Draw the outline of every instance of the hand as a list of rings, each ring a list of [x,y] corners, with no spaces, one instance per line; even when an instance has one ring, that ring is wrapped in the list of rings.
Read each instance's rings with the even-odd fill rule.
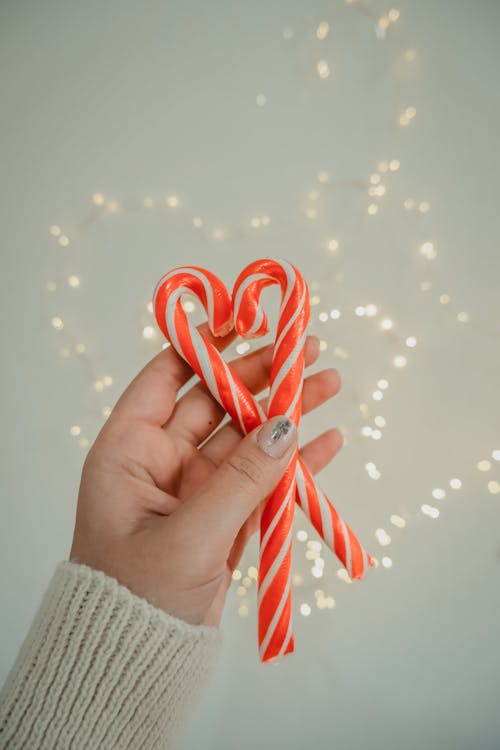
[[[251,535],[259,526],[260,507],[278,483],[296,448],[296,429],[276,429],[277,417],[244,437],[233,421],[216,429],[226,414],[200,381],[178,399],[177,392],[194,375],[192,370],[170,346],[157,355],[137,376],[122,395],[87,456],[82,473],[73,543],[69,559],[103,571],[137,594],[172,615],[194,624],[219,625],[232,574]],[[230,362],[232,368],[255,395],[267,388],[273,351],[271,344]],[[325,369],[304,379],[303,414],[313,410],[338,392],[341,382],[335,369]],[[300,455],[313,474],[327,465],[343,444],[339,430],[330,429],[301,448]],[[305,367],[316,361],[320,352],[317,338],[308,336],[305,347]],[[223,338],[212,337],[205,323],[199,330],[221,351],[237,336],[234,332]],[[269,439],[274,427],[274,433],[287,433],[277,440]]]

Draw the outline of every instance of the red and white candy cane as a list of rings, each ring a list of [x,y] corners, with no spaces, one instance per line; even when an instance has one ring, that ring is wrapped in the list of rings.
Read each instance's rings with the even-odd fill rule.
[[[178,352],[206,384],[213,395],[246,434],[267,418],[265,413],[244,384],[226,363],[217,349],[203,337],[191,322],[180,304],[182,294],[191,293],[199,298],[207,313],[209,327],[214,335],[226,335],[232,328],[231,299],[224,284],[212,273],[197,266],[177,267],[160,279],[155,291],[154,300],[155,313],[160,329]],[[349,528],[338,515],[328,499],[316,484],[306,466],[298,459],[297,464],[297,500],[326,544],[335,552],[353,578],[361,578],[367,566],[373,563]],[[256,297],[249,301],[255,312],[253,323],[246,330],[246,336],[266,333],[266,320]],[[287,643],[282,643],[283,653],[294,649],[291,635]],[[260,652],[263,660],[273,658],[268,645],[265,653]],[[241,310],[241,294],[236,301],[235,309]],[[286,261],[271,261],[279,265],[291,267]],[[283,338],[288,330],[285,324],[281,330]],[[239,276],[240,281],[247,275],[247,269]],[[240,328],[245,329],[243,321]],[[268,283],[277,283],[275,279]]]
[[[301,274],[289,262],[264,259],[250,264],[238,276],[233,289],[233,313],[236,330],[243,337],[258,337],[268,333],[267,318],[260,302],[262,289],[279,283],[282,295],[270,376],[270,389],[267,408],[267,418],[283,414],[287,416],[298,426],[300,422],[304,363],[304,350],[309,314],[309,298],[307,286]],[[280,481],[268,499],[261,515],[260,534],[260,554],[258,588],[259,611],[258,620],[258,632],[260,656],[263,661],[291,652],[295,648],[291,624],[291,555],[298,451],[297,450]]]

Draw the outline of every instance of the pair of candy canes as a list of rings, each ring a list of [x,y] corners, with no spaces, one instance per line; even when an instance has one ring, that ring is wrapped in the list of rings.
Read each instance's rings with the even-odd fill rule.
[[[286,260],[263,259],[251,263],[239,274],[231,295],[216,274],[195,266],[178,267],[161,277],[154,294],[154,311],[160,329],[175,349],[205,383],[213,396],[246,434],[268,418],[286,414],[298,427],[301,415],[305,341],[310,312],[307,284],[297,268]],[[292,527],[295,501],[301,507],[324,542],[337,556],[352,578],[361,578],[373,561],[316,482],[296,451],[282,478],[269,498],[262,513],[260,528],[260,554],[258,584],[258,634],[260,659],[267,661],[294,651],[294,640],[291,625],[291,565]],[[267,317],[260,302],[262,289],[273,284],[280,284],[282,297],[270,376],[270,390],[266,414],[242,381],[232,370],[215,346],[205,339],[188,317],[181,304],[181,295],[188,293],[196,296],[206,309],[210,331],[216,336],[226,335],[235,327],[238,334],[248,339],[263,336],[268,332]]]

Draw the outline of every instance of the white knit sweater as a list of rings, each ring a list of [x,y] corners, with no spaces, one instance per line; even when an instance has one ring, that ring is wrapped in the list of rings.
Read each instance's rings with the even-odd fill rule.
[[[221,643],[220,633],[216,628],[190,625],[156,608],[102,572],[71,562],[63,562],[58,565],[35,618],[0,695],[0,748],[37,748],[86,750],[116,748],[123,750],[170,748],[175,746],[182,726],[192,709],[216,659]]]

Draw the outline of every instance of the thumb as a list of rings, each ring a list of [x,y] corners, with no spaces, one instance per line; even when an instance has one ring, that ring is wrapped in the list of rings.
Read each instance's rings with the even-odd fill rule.
[[[203,488],[202,492],[191,499],[186,505],[190,506],[191,528],[198,528],[202,536],[211,544],[217,541],[224,541],[230,546],[240,529],[252,512],[275,488],[285,471],[297,448],[297,430],[292,420],[285,416],[277,416],[265,422],[242,439],[236,448],[215,471]]]

